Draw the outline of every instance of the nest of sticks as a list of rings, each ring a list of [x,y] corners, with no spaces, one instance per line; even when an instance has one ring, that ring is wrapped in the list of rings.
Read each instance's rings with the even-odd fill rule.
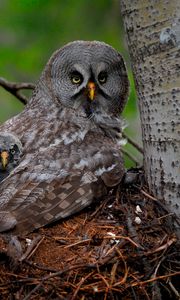
[[[142,171],[135,169],[136,177],[135,182],[124,182],[121,186],[109,191],[108,196],[98,203],[94,203],[84,211],[66,220],[39,230],[26,236],[10,237],[1,236],[0,241],[0,289],[1,299],[91,299],[147,299],[151,300],[170,299],[179,299],[180,289],[178,278],[180,274],[180,259],[179,242],[176,236],[173,224],[173,215],[169,214],[164,204],[150,195],[146,185],[142,180],[143,176]]]

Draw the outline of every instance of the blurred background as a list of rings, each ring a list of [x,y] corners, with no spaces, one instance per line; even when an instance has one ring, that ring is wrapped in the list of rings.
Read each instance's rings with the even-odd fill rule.
[[[35,83],[39,77],[42,70],[52,53],[66,43],[71,41],[80,39],[87,40],[98,40],[103,41],[111,45],[123,54],[128,67],[129,77],[131,84],[131,90],[130,97],[123,115],[128,124],[128,128],[124,131],[141,145],[141,132],[133,80],[123,29],[122,19],[120,13],[119,0],[113,0],[53,0],[0,0],[0,39],[1,43],[0,52],[0,77],[3,77],[9,81],[22,82],[30,82]],[[23,110],[23,105],[16,98],[0,87],[0,123],[1,123]],[[141,161],[140,154],[129,145],[125,147],[130,153]],[[126,157],[126,167],[134,166],[134,163]],[[32,94],[29,92],[28,97]]]

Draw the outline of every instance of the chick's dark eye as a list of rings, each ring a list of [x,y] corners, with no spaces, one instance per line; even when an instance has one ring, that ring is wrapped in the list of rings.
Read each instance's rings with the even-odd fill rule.
[[[17,151],[18,153],[18,146],[15,144],[11,146],[10,152],[13,156]]]
[[[13,149],[10,150],[11,154],[15,154],[15,150]]]
[[[106,83],[107,79],[107,73],[106,72],[102,72],[100,73],[99,73],[98,77],[98,81],[102,84]]]
[[[81,74],[78,72],[76,71],[72,73],[70,77],[72,83],[75,84],[81,84],[83,82],[83,78]]]

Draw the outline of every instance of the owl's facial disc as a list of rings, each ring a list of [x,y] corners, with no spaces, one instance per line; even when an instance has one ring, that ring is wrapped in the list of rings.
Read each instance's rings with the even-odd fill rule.
[[[40,94],[46,97],[40,97],[39,101],[44,107],[44,98],[49,105],[51,101],[62,108],[71,108],[83,117],[87,117],[87,109],[91,114],[101,117],[104,115],[110,115],[111,118],[119,116],[123,109],[128,96],[129,84],[125,65],[122,56],[114,49],[110,46],[102,42],[94,41],[73,41],[75,42],[69,43],[55,52],[50,59],[43,72],[37,86],[36,91],[40,90]],[[37,100],[36,97],[31,100],[30,104],[37,105]],[[96,85],[88,84],[91,82]]]

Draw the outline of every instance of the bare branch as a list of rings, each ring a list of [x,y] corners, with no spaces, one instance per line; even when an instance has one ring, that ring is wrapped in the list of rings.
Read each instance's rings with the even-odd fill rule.
[[[0,78],[0,86],[1,86],[10,93],[20,100],[22,104],[27,104],[28,100],[26,96],[21,93],[20,94],[20,90],[25,89],[34,89],[35,87],[36,86],[32,83],[22,83],[10,82],[1,77]]]
[[[126,156],[133,162],[134,162],[136,166],[139,166],[140,164],[140,162],[131,154],[126,150],[121,148],[121,152]]]
[[[136,143],[133,139],[129,138],[123,131],[122,136],[126,139],[127,139],[128,142],[142,154],[144,153],[143,150],[143,148],[138,145],[137,142]]]

